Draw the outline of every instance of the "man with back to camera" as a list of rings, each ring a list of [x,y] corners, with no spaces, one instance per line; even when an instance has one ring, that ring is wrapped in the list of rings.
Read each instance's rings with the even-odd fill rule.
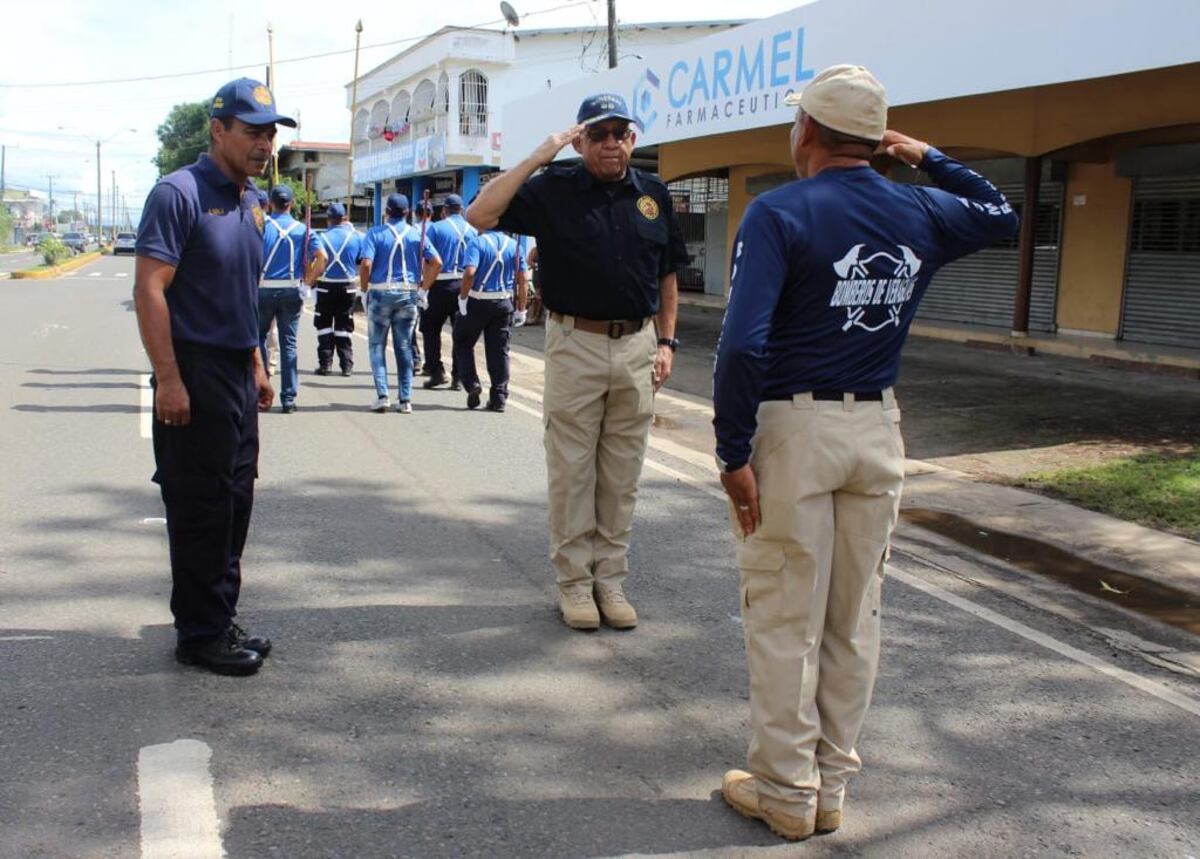
[[[825,69],[787,103],[799,106],[789,141],[800,180],[759,196],[748,207],[735,240],[731,288],[714,370],[714,422],[721,479],[729,497],[741,577],[741,608],[750,675],[752,736],[747,771],[725,773],[722,795],[733,808],[791,841],[839,828],[847,782],[862,766],[855,745],[869,704],[878,664],[880,593],[890,536],[898,518],[905,456],[893,386],[902,346],[923,293],[938,267],[1014,234],[1018,219],[1001,193],[976,173],[924,143],[887,129],[885,91],[869,70],[843,64]],[[925,172],[937,188],[891,183],[868,163],[881,142],[889,155]]]
[[[364,302],[368,323],[368,348],[376,394],[371,410],[380,413],[385,412],[389,406],[386,348],[390,333],[397,366],[398,390],[397,413],[408,414],[412,412],[411,398],[414,369],[413,336],[417,321],[419,291],[423,261],[441,263],[436,251],[428,242],[422,244],[419,230],[406,222],[408,199],[404,194],[393,193],[386,200],[385,221],[368,231],[362,243],[359,264],[360,289],[366,294]]]
[[[489,182],[470,206],[466,218],[475,227],[536,237],[543,299],[549,313],[546,324],[544,413],[551,559],[557,574],[560,610],[565,623],[573,629],[596,630],[601,620],[619,630],[635,628],[638,618],[624,591],[637,486],[653,415],[654,392],[670,377],[676,347],[677,272],[689,259],[666,185],[658,178],[628,165],[636,140],[632,117],[622,96],[606,93],[584,99],[571,129],[549,136],[526,160]],[[536,176],[569,143],[583,159],[576,167],[550,167]]]
[[[315,288],[316,297],[314,323],[318,336],[318,375],[329,375],[336,351],[342,377],[351,375],[353,364],[352,334],[354,330],[353,309],[357,277],[357,262],[361,249],[362,236],[345,218],[345,207],[336,201],[329,204],[326,211],[328,229],[318,237],[327,260]]]
[[[477,232],[462,216],[463,202],[459,194],[450,194],[445,198],[443,219],[430,223],[427,229],[426,240],[433,245],[442,261],[441,270],[428,266],[423,287],[428,305],[422,312],[420,325],[424,340],[424,367],[430,376],[422,386],[428,390],[450,382],[451,390],[459,390],[461,386],[457,369],[457,358],[452,349],[451,372],[447,377],[442,359],[441,332],[448,320],[451,325],[451,333],[453,337],[464,265],[463,260],[468,246]]]
[[[258,307],[260,343],[265,363],[270,361],[267,338],[272,323],[276,324],[279,336],[281,373],[281,409],[284,414],[294,413],[298,387],[298,358],[297,337],[304,300],[300,288],[301,279],[310,287],[324,267],[325,255],[318,236],[306,230],[305,224],[294,219],[291,214],[294,197],[290,187],[280,184],[271,189],[270,195],[271,213],[265,218],[263,278],[260,286]]]
[[[240,562],[250,522],[259,448],[257,412],[268,410],[275,396],[261,360],[257,314],[258,285],[262,267],[264,218],[251,177],[264,174],[270,159],[277,123],[295,128],[294,121],[277,113],[272,93],[261,83],[243,77],[220,88],[210,106],[210,150],[191,165],[160,179],[147,198],[138,232],[134,298],[141,337],[153,368],[155,481],[159,483],[166,511],[172,578],[171,606],[178,640],[176,659],[224,674],[254,674],[272,647],[267,638],[246,633],[235,622],[241,582]]]

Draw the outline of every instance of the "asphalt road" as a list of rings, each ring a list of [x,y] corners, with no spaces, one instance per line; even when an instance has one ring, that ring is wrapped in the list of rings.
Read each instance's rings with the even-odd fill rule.
[[[902,540],[893,557],[879,683],[860,746],[866,768],[853,784],[843,831],[791,847],[728,809],[717,793],[723,770],[743,763],[747,735],[747,688],[732,547],[722,506],[698,445],[663,428],[644,474],[635,529],[630,592],[644,619],[636,632],[571,633],[557,619],[545,543],[545,495],[534,354],[521,357],[513,406],[503,415],[465,411],[461,393],[418,391],[413,415],[371,415],[365,343],[356,339],[358,369],[351,379],[313,377],[315,338],[307,317],[302,328],[300,412],[262,417],[263,450],[242,600],[243,624],[272,635],[277,649],[254,679],[221,678],[173,663],[165,537],[144,426],[146,364],[130,307],[133,260],[106,258],[61,281],[0,281],[0,434],[4,447],[0,525],[0,857],[167,857],[184,836],[195,855],[310,857],[570,856],[1193,857],[1200,855],[1200,683],[1109,645],[1096,626],[1120,626],[1151,642],[1180,647],[1179,634],[1121,614],[1083,622],[1047,610],[1021,575],[997,567],[976,578],[938,564],[936,540]]]
[[[0,273],[10,272],[32,267],[41,264],[42,258],[32,250],[0,254]]]

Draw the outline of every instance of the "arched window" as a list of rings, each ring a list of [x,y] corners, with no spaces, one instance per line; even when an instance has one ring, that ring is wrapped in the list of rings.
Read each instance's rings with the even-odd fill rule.
[[[369,116],[368,111],[364,108],[360,108],[355,114],[353,126],[353,142],[365,142],[368,138]]]
[[[436,118],[435,124],[437,133],[444,133],[447,129],[447,118],[449,110],[449,76],[444,70],[440,75],[437,84],[434,110]]]
[[[401,90],[391,101],[389,127],[397,137],[406,137],[409,130],[409,116],[411,104],[411,95],[405,90]]]
[[[460,94],[459,131],[461,135],[471,137],[486,137],[488,128],[488,116],[487,97],[488,81],[483,73],[475,69],[471,69],[460,74]]]
[[[433,134],[435,129],[435,118],[434,109],[436,94],[435,84],[429,79],[423,79],[414,90],[410,114],[410,121],[413,126],[413,137],[421,137]]]
[[[376,139],[382,136],[384,128],[388,120],[389,105],[387,101],[381,99],[374,104],[371,110],[368,134],[369,138]]]

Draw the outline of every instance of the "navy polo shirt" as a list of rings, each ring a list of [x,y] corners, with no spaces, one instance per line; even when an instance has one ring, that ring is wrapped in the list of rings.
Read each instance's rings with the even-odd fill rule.
[[[730,292],[714,372],[714,419],[718,454],[729,467],[739,467],[749,460],[760,401],[816,390],[859,393],[878,391],[892,386],[898,374],[900,352],[922,296],[937,270],[948,262],[1012,236],[1019,220],[1001,192],[979,174],[931,147],[921,165],[937,188],[893,183],[868,166],[826,170],[759,196],[747,209],[735,240]]]
[[[259,278],[263,262],[263,215],[252,181],[240,186],[223,174],[208,154],[202,154],[195,163],[161,178],[146,199],[136,241],[136,254],[175,266],[175,275],[166,293],[173,340],[230,349],[249,350],[258,344],[257,296]]]
[[[689,257],[666,184],[653,175],[629,167],[623,180],[607,183],[596,180],[583,164],[573,167],[550,167],[523,184],[500,219],[497,230],[535,236],[539,250],[539,274],[544,306],[553,311],[595,320],[641,319],[656,314],[659,308],[659,278],[685,268]]]

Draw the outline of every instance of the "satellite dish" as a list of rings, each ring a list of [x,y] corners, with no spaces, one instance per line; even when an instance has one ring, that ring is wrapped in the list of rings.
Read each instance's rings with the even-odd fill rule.
[[[500,7],[501,12],[508,25],[515,27],[519,26],[519,17],[513,6],[506,0],[502,0]]]

